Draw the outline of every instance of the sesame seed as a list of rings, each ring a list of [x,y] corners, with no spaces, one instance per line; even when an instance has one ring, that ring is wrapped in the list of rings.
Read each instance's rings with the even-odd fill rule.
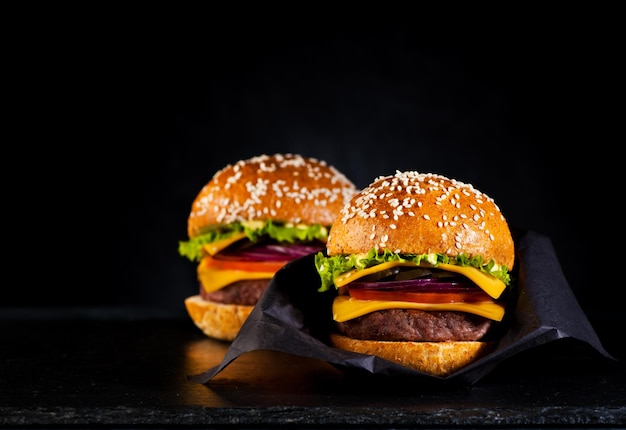
[[[491,200],[470,185],[435,174],[424,174],[412,171],[406,172],[397,171],[394,175],[378,177],[371,185],[361,191],[360,197],[353,201],[353,206],[349,209],[344,211],[342,220],[347,220],[354,217],[366,218],[378,215],[385,219],[393,219],[387,228],[397,230],[401,217],[405,215],[412,216],[418,216],[427,221],[434,219],[434,214],[423,212],[423,202],[416,200],[414,196],[424,195],[440,207],[437,211],[441,213],[436,223],[437,227],[442,229],[442,243],[450,243],[453,250],[463,249],[466,240],[458,234],[452,242],[445,236],[446,228],[455,227],[460,224],[463,230],[471,231],[474,225],[465,221],[472,220],[478,225],[481,221],[481,217],[490,212],[491,205],[484,210],[479,210],[480,206]],[[390,239],[386,236],[378,239],[378,248],[385,247]],[[485,232],[486,225],[484,221],[477,228]],[[456,214],[452,214],[445,209],[450,204]],[[462,208],[469,207],[471,212],[460,213]],[[494,218],[499,214],[497,210],[492,210]],[[371,240],[375,240],[374,230],[372,230]],[[378,210],[373,210],[374,205]]]

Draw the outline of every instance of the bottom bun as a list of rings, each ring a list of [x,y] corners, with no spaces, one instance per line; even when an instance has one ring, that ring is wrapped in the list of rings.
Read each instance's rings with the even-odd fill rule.
[[[204,300],[200,295],[194,295],[185,299],[185,305],[189,315],[197,327],[199,328],[208,336],[219,340],[232,341],[239,331],[242,325],[252,311],[253,306],[245,305],[227,304]]]
[[[379,357],[431,375],[443,377],[447,376],[476,360],[490,351],[493,346],[493,342],[467,341],[425,342],[399,341],[382,341],[353,339],[333,332],[329,337],[333,346],[340,349]]]

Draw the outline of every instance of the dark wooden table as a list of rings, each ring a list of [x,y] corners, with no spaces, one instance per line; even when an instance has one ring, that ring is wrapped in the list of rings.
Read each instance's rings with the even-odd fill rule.
[[[617,360],[607,360],[585,346],[565,339],[530,350],[508,359],[475,385],[416,383],[410,380],[394,381],[380,377],[346,374],[326,362],[270,351],[256,351],[243,354],[206,385],[189,382],[186,375],[199,373],[220,363],[229,344],[205,338],[183,313],[174,315],[153,310],[122,309],[0,309],[0,428],[43,427],[162,428],[183,427],[206,428],[274,428],[280,425],[298,428],[367,428],[526,427],[617,428],[626,426],[626,377],[624,337],[625,318],[620,315],[591,315],[590,319],[604,346]]]

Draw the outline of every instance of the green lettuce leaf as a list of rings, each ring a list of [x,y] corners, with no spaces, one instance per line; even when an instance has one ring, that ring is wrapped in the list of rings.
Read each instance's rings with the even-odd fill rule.
[[[203,256],[202,251],[202,245],[209,244],[221,240],[227,239],[243,231],[251,242],[256,242],[262,238],[268,237],[280,242],[294,243],[298,241],[308,241],[319,240],[326,241],[328,236],[328,229],[324,226],[320,224],[311,225],[304,227],[300,225],[274,223],[271,221],[267,221],[258,227],[252,228],[239,222],[219,226],[208,230],[202,234],[192,239],[185,241],[179,241],[178,251],[180,255],[185,257],[194,262],[199,262]]]
[[[484,265],[482,256],[469,257],[466,253],[455,257],[450,257],[443,254],[400,254],[387,250],[379,254],[375,249],[371,249],[367,254],[356,254],[327,257],[322,251],[318,252],[315,257],[315,264],[321,280],[320,292],[329,290],[334,285],[334,280],[340,275],[354,269],[361,270],[380,264],[393,261],[420,263],[426,262],[436,267],[440,263],[474,267],[503,281],[508,286],[511,280],[508,268],[504,266],[497,266],[492,259]]]

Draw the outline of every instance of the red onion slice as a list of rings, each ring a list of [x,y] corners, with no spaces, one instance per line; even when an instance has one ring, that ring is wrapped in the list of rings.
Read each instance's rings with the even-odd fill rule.
[[[347,285],[350,290],[356,289],[369,290],[393,291],[406,292],[431,292],[454,293],[462,293],[480,290],[480,288],[470,281],[460,278],[440,278],[441,277],[434,278],[431,277],[427,278],[419,278],[407,280],[402,280],[379,282],[353,282]]]
[[[323,248],[323,244],[318,246],[307,244],[290,244],[286,245],[273,243],[264,243],[260,244],[255,244],[251,246],[226,250],[217,254],[214,258],[221,259],[228,259],[244,261],[289,261],[318,251]]]

